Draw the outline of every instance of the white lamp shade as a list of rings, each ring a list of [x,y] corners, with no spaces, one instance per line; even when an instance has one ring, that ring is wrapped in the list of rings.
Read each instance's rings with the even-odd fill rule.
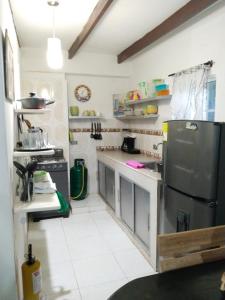
[[[62,68],[63,64],[63,57],[61,45],[61,41],[59,38],[53,37],[52,38],[48,38],[47,51],[47,62],[49,67],[53,69],[58,69]]]

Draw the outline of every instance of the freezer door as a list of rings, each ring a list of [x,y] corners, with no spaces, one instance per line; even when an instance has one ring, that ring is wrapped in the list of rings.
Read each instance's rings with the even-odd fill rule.
[[[197,199],[193,198],[178,192],[168,187],[165,187],[164,204],[163,221],[162,231],[165,233],[169,233],[178,232],[196,229],[208,227],[215,225],[215,215],[216,209],[214,203],[208,203],[204,201]]]
[[[219,155],[220,126],[213,122],[201,121],[181,121],[169,121],[168,140],[166,147],[166,155],[165,178],[166,184],[177,190],[192,196],[208,200],[212,199],[216,199],[217,169],[218,165]]]

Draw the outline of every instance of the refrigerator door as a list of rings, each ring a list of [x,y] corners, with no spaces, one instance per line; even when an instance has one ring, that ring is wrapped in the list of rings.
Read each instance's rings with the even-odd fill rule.
[[[190,230],[208,227],[215,225],[215,220],[216,208],[214,202],[208,203],[204,201],[190,197],[184,194],[178,192],[172,189],[167,186],[165,189],[165,199],[163,215],[162,223],[162,229],[163,233],[170,233]]]
[[[202,121],[188,121],[178,120],[176,121],[169,121],[168,139],[166,147],[165,181],[167,185],[177,190],[192,196],[209,200],[216,199],[217,170],[218,166],[219,156],[220,125],[212,122]]]

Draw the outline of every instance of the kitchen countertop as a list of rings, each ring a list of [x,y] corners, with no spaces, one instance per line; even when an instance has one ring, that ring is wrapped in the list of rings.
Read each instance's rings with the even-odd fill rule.
[[[34,194],[32,198],[32,201],[28,202],[23,202],[17,197],[14,204],[14,213],[18,213],[22,212],[26,213],[31,212],[36,212],[50,210],[55,210],[60,209],[60,205],[57,194],[55,193],[51,193],[53,194]]]
[[[98,159],[105,158],[113,161],[117,163],[121,164],[134,171],[138,173],[151,178],[152,179],[157,180],[161,180],[161,175],[159,172],[155,172],[149,169],[141,168],[143,169],[136,169],[131,167],[126,164],[126,161],[131,160],[135,160],[141,162],[158,161],[158,160],[143,154],[130,154],[119,150],[115,151],[116,150],[110,151],[105,151],[97,150],[97,155]]]

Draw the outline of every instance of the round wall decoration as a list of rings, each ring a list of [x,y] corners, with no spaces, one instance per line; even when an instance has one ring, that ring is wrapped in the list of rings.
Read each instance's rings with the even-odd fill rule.
[[[78,101],[85,102],[89,100],[91,96],[91,92],[90,88],[83,84],[81,85],[80,85],[76,87],[74,92],[75,96]]]

